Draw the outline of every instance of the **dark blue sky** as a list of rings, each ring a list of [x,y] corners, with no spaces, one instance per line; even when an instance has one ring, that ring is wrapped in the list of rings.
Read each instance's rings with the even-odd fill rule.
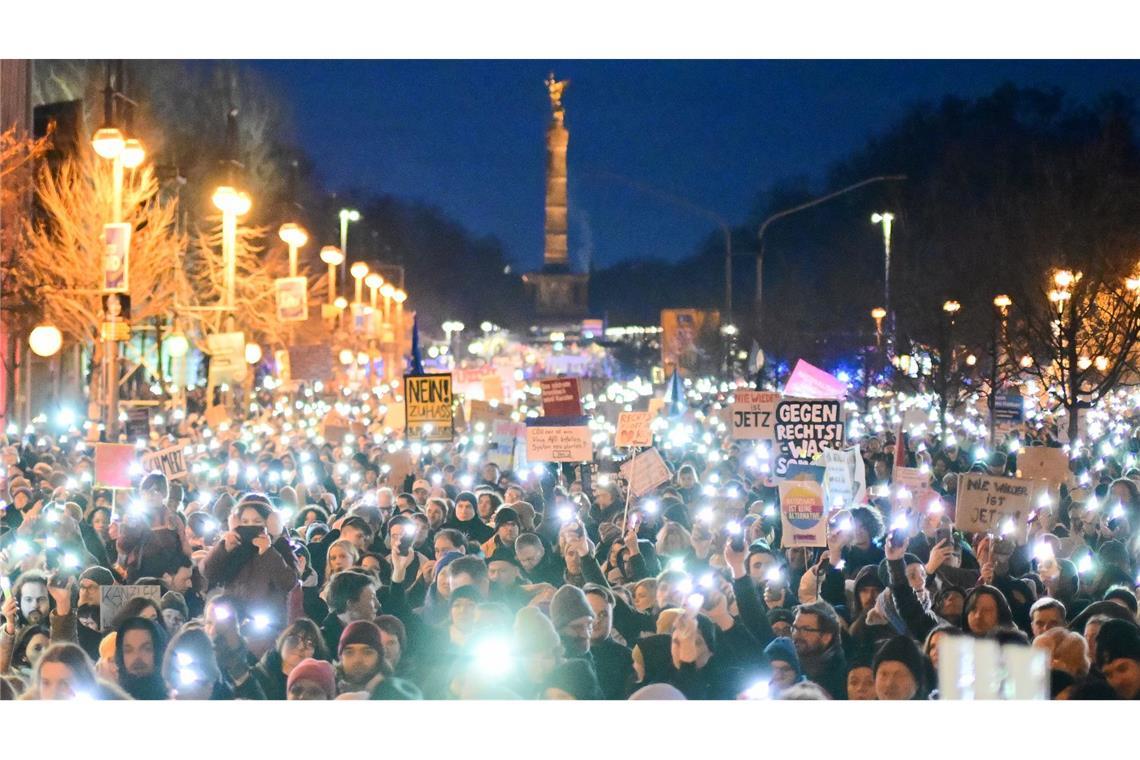
[[[828,166],[862,145],[868,136],[887,127],[917,101],[936,101],[947,95],[978,96],[1001,84],[1059,86],[1074,98],[1089,98],[1115,86],[1133,93],[1140,82],[1140,63],[1127,61],[256,61],[248,63],[264,75],[291,107],[296,142],[313,158],[327,190],[358,188],[428,201],[478,234],[497,235],[510,258],[526,270],[541,264],[543,224],[544,134],[550,111],[543,81],[548,71],[572,80],[564,98],[570,132],[569,167],[572,255],[582,264],[589,253],[597,267],[630,258],[679,258],[691,254],[712,229],[708,221],[608,178],[599,173],[615,173],[688,199],[738,224],[745,222],[760,190],[781,179],[800,175],[819,181]]]

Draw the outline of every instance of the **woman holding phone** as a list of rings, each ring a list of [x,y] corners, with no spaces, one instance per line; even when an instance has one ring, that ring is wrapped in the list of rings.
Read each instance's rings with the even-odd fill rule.
[[[219,587],[241,604],[245,616],[258,614],[268,616],[272,626],[280,628],[287,624],[287,598],[298,583],[296,560],[284,531],[283,521],[266,497],[260,494],[247,494],[232,510],[229,517],[229,530],[211,550],[204,562],[204,575],[212,588]]]

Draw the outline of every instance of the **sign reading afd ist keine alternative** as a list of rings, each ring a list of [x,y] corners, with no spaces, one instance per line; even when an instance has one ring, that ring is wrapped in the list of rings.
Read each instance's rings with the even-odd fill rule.
[[[404,377],[405,383],[404,393],[406,429],[405,435],[408,440],[451,441],[454,432],[452,400],[452,379],[450,374],[433,374],[431,375],[408,375]]]
[[[784,477],[790,463],[810,464],[822,451],[823,447],[842,448],[845,435],[841,401],[795,398],[784,398],[775,407],[775,437],[777,448],[774,474],[778,477]]]
[[[806,478],[801,480],[789,480],[779,483],[781,518],[783,526],[781,544],[783,548],[810,547],[821,547],[826,545],[827,527],[822,485],[815,480]]]

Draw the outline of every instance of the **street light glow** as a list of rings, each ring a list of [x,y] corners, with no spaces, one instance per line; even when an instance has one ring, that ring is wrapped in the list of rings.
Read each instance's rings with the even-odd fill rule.
[[[886,310],[881,307],[874,307],[870,313],[873,319],[877,321],[884,319],[886,316]]]
[[[122,154],[126,142],[120,130],[113,127],[105,127],[96,131],[92,141],[93,148],[100,157],[107,159],[115,159]]]
[[[296,223],[288,222],[281,225],[279,229],[279,236],[283,242],[291,246],[299,248],[307,244],[309,238],[306,230]]]
[[[329,245],[322,247],[319,255],[322,262],[331,266],[338,266],[344,262],[344,255],[338,247]]]
[[[960,303],[954,300],[949,300],[944,303],[942,308],[945,312],[949,314],[954,314],[958,312],[961,307]]]
[[[1011,298],[1008,295],[1000,294],[993,299],[994,306],[1003,310],[1011,306],[1012,302]]]
[[[120,155],[124,167],[131,169],[135,169],[143,163],[146,157],[146,153],[141,141],[135,138],[130,138],[125,141]]]

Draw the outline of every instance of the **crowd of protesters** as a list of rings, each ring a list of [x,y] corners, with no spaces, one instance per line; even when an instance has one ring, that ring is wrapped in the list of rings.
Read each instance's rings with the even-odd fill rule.
[[[1027,536],[962,533],[949,517],[959,476],[968,471],[1014,474],[1018,446],[1059,446],[1055,427],[1025,426],[982,455],[969,436],[865,434],[858,437],[867,473],[867,499],[832,514],[825,548],[783,549],[777,488],[751,442],[730,440],[711,413],[726,397],[714,389],[668,420],[691,433],[660,446],[674,477],[651,493],[631,499],[616,471],[625,453],[613,450],[590,467],[536,464],[505,471],[488,460],[485,436],[469,432],[443,444],[404,442],[377,422],[376,398],[338,407],[357,432],[328,442],[300,421],[325,415],[331,407],[311,394],[265,403],[260,417],[211,429],[193,416],[144,444],[155,451],[183,441],[191,466],[183,478],[138,471],[131,492],[98,488],[91,446],[78,431],[10,435],[2,455],[0,695],[3,699],[835,699],[938,699],[939,645],[958,635],[1045,650],[1048,695],[1056,699],[1140,699],[1140,629],[1137,624],[1140,506],[1139,438],[1113,431],[1071,450],[1071,476],[1056,502],[1035,509]],[[935,498],[900,510],[888,491],[896,464],[930,471]],[[413,468],[396,482],[389,454],[410,449]],[[116,586],[147,589],[104,614]]]

